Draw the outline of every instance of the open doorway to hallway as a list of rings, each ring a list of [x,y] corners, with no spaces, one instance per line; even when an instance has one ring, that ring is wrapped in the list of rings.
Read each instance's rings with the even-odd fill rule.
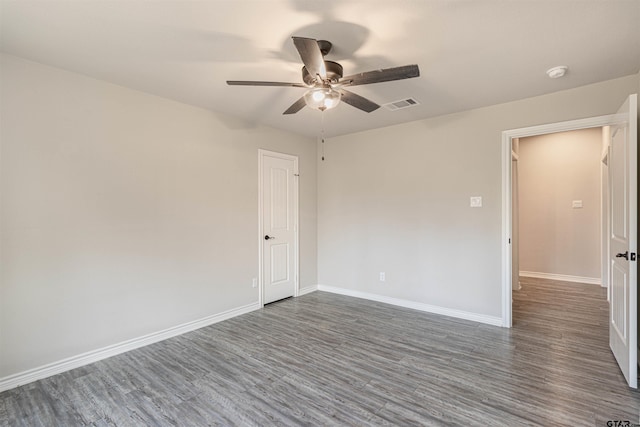
[[[603,196],[606,192],[606,173],[602,173],[606,165],[601,161],[606,158],[607,142],[603,127],[595,127],[564,132],[551,133],[515,139],[512,143],[513,156],[512,169],[513,237],[513,292],[519,292],[525,278],[549,279],[560,283],[569,282],[596,285],[606,285],[603,274],[602,249],[603,239],[602,232],[604,219]],[[514,326],[520,320],[514,315]]]

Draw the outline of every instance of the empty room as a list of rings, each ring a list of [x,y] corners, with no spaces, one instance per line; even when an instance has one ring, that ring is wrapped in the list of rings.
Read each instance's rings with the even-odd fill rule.
[[[640,0],[432,0],[426,1],[190,0],[0,0],[0,426],[415,425],[570,425],[603,426],[640,424],[637,264],[638,102],[640,83]],[[590,135],[588,155],[555,147],[551,157],[538,158],[544,140],[562,135]],[[584,157],[589,173],[565,176],[566,162]]]

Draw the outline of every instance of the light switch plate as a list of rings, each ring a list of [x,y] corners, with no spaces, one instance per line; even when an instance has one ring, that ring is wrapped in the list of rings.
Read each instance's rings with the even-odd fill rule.
[[[482,207],[482,197],[480,196],[474,196],[470,197],[470,207]]]
[[[582,208],[583,206],[583,201],[581,200],[573,200],[572,203],[572,208]]]

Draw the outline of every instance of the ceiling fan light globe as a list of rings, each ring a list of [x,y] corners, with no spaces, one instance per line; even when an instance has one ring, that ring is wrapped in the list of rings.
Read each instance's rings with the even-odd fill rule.
[[[324,101],[325,99],[325,94],[323,90],[314,90],[316,91],[312,91],[312,97],[314,102],[318,102],[319,103]]]
[[[304,97],[306,105],[314,109],[322,111],[336,107],[340,101],[340,93],[337,91],[329,87],[325,87],[323,88],[315,88],[310,90],[305,93]]]
[[[337,96],[325,97],[324,102],[324,106],[328,109],[330,109],[336,107],[340,101],[340,97],[338,93]],[[333,92],[336,93],[338,92]]]

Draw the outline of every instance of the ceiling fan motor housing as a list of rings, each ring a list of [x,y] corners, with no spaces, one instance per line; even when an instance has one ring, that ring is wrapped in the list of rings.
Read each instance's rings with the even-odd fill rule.
[[[329,61],[325,60],[324,63],[325,64],[327,80],[335,84],[343,75],[343,67],[338,63],[333,61]],[[302,70],[302,76],[303,80],[306,84],[310,86],[314,86],[317,82],[316,76],[312,76],[303,65]]]
[[[331,51],[332,47],[332,43],[326,40],[317,40],[317,43],[322,55],[325,56]]]

